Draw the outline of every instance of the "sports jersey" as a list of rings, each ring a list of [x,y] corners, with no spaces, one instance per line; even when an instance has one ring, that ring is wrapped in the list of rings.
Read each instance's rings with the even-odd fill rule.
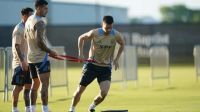
[[[28,46],[28,53],[27,57],[28,59],[28,63],[37,63],[42,62],[45,56],[46,52],[41,50],[41,47],[40,49],[37,43],[37,37],[36,37],[34,28],[37,23],[41,21],[43,21],[45,24],[44,18],[36,15],[35,13],[34,15],[30,16],[27,21],[25,25],[25,33]],[[43,33],[42,42],[43,40],[46,45],[47,40],[45,32]]]
[[[26,58],[27,52],[27,43],[25,39],[24,38],[24,27],[25,27],[23,22],[22,21],[16,25],[13,31],[12,36],[12,52],[13,56],[12,63],[12,68],[14,69],[18,66],[20,66],[20,60],[17,53],[15,46],[17,44],[21,45],[20,46],[20,50],[22,54],[23,55],[25,60],[27,60],[27,56]]]
[[[111,30],[109,34],[105,35],[103,30],[102,28],[98,28],[98,29],[91,30],[91,31],[87,33],[92,33],[92,38],[90,50],[89,54],[89,58],[95,60],[96,62],[97,63],[93,63],[93,64],[101,66],[110,66],[112,61],[113,61],[114,53],[116,44],[116,40],[119,38],[121,38],[121,34],[117,31],[114,29]]]

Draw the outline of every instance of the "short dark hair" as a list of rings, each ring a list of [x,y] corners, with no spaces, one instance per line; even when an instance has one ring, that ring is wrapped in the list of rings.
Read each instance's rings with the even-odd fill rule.
[[[110,24],[114,23],[114,20],[112,16],[108,15],[107,15],[103,17],[103,21],[107,24]]]
[[[45,0],[36,0],[35,3],[35,8],[39,7],[40,6],[48,5],[48,2]]]
[[[25,7],[27,8],[23,8],[21,11],[21,15],[27,15],[31,12],[33,12],[33,9],[29,7]]]

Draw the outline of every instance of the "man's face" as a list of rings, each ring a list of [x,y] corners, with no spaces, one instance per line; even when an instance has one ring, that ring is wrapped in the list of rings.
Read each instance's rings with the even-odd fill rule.
[[[30,16],[34,13],[33,12],[29,12],[29,14],[28,15],[24,15],[24,21],[26,22],[29,16]]]
[[[46,16],[48,12],[48,5],[44,5],[44,6],[39,7],[40,13],[42,17],[46,17]]]
[[[112,31],[113,25],[114,24],[108,24],[104,22],[102,23],[102,27],[105,33],[110,33],[111,29]]]

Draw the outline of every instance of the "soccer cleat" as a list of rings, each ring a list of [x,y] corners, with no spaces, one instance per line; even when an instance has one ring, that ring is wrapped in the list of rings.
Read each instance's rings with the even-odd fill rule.
[[[20,111],[16,108],[18,107],[13,107],[12,111],[10,112],[18,112]]]
[[[90,109],[89,112],[95,112],[95,109]]]
[[[30,107],[25,107],[25,112],[32,112]]]
[[[19,112],[19,110],[12,110],[12,112]]]
[[[31,110],[25,110],[25,112],[31,112]]]

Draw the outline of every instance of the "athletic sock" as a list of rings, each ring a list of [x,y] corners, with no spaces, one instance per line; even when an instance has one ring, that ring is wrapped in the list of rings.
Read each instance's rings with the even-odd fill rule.
[[[31,108],[31,112],[36,112],[36,105],[32,105]]]
[[[31,112],[31,106],[26,106],[25,108],[25,112]]]
[[[12,112],[18,112],[20,111],[16,108],[18,107],[12,107]]]
[[[69,110],[71,112],[75,112],[75,107],[73,106],[71,106]]]
[[[48,106],[49,105],[42,105],[42,112],[48,112],[49,111]]]
[[[95,109],[96,105],[95,106],[94,102],[89,106],[89,110],[94,109]]]

